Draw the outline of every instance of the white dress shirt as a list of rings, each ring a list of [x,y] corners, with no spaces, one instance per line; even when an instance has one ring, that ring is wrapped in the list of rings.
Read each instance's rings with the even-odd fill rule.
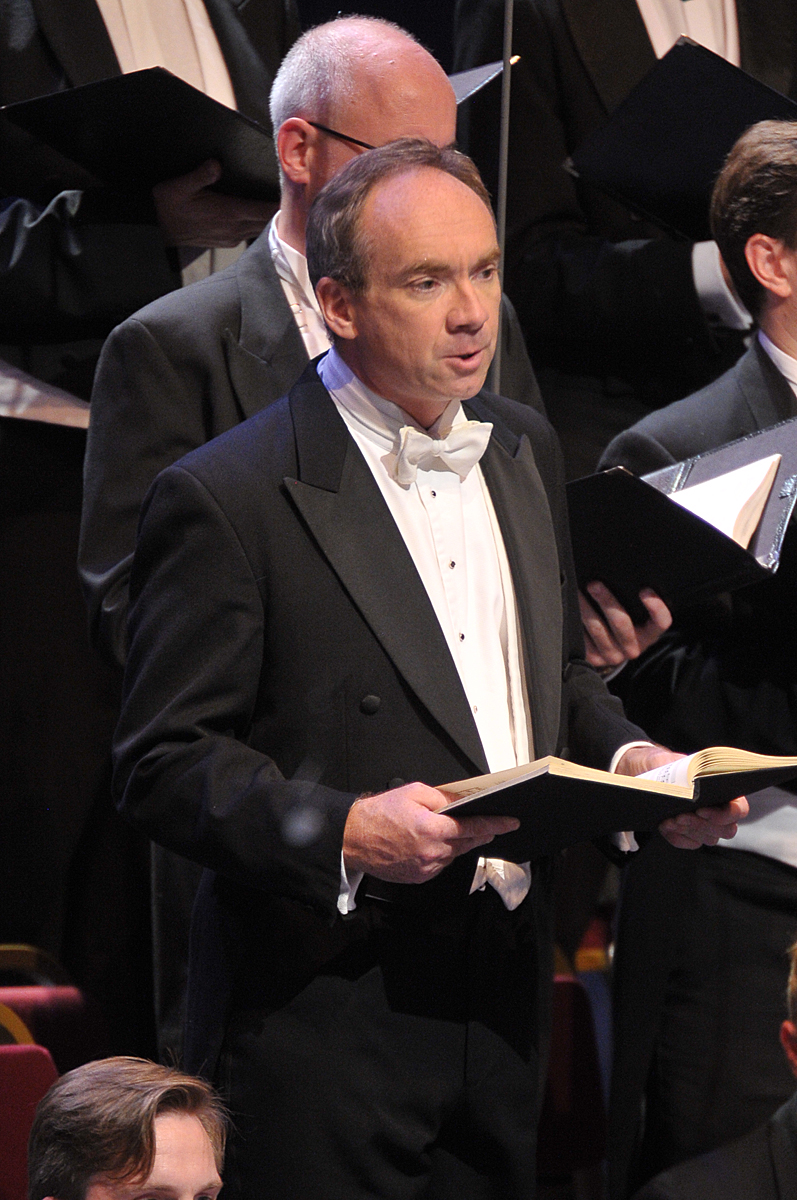
[[[687,36],[735,65],[740,66],[740,54],[737,13],[735,0],[637,0],[638,7],[657,58],[663,57],[681,36]]]
[[[235,109],[236,102],[228,70],[215,33],[202,0],[96,0],[123,74],[160,65],[226,106]]]
[[[397,525],[426,590],[455,663],[479,733],[490,772],[529,762],[531,737],[514,589],[501,532],[484,478],[478,464],[464,478],[438,463],[438,469],[418,469],[415,483],[399,485],[391,471],[403,426],[421,428],[402,409],[370,391],[349,369],[333,348],[319,364],[319,375],[367,463]],[[519,871],[515,864],[480,858],[472,890],[491,882],[511,908],[504,880]],[[431,437],[445,437],[451,428],[468,420],[455,399],[427,432]],[[343,912],[352,911],[358,879],[345,880],[338,906]],[[527,863],[515,884],[525,895],[531,875]]]
[[[268,237],[272,261],[281,283],[282,289],[303,339],[309,358],[312,359],[329,350],[330,342],[322,314],[309,278],[306,257],[283,240],[278,234],[279,212],[269,226]]]

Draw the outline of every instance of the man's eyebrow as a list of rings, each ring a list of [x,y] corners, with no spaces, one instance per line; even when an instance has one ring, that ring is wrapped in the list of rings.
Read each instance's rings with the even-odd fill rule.
[[[144,1200],[176,1200],[179,1195],[179,1190],[171,1185],[167,1185],[151,1187],[145,1185],[141,1186],[137,1184],[138,1190],[133,1193],[133,1200],[139,1200],[139,1196]],[[200,1188],[197,1194],[204,1196],[221,1190],[222,1184],[217,1177]]]
[[[412,278],[421,275],[438,275],[442,273],[449,273],[451,270],[451,265],[442,261],[436,261],[429,259],[423,259],[403,269],[397,276],[399,282],[404,282],[408,281]]]
[[[407,267],[397,275],[397,283],[404,283],[418,276],[428,275],[432,276],[451,273],[452,267],[450,263],[443,261],[437,261],[430,259],[424,259]],[[497,265],[500,259],[500,251],[497,244],[490,252],[483,256],[470,268],[470,272],[477,272],[490,265]]]

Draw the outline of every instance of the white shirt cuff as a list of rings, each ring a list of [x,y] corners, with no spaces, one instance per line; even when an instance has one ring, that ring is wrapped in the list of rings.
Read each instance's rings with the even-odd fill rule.
[[[639,847],[633,832],[629,831],[621,831],[611,835],[612,842],[618,850],[624,853],[634,852],[638,851]],[[613,756],[609,768],[610,773],[615,773],[618,763],[626,752],[631,748],[638,747],[653,746],[651,742],[639,740],[627,743],[621,746]]]
[[[615,753],[612,758],[608,769],[610,773],[616,773],[617,766],[626,752],[632,748],[641,747],[653,747],[654,744],[646,740],[632,741],[621,746]]]
[[[341,850],[340,873],[340,884],[337,907],[341,915],[346,915],[356,909],[355,894],[364,876],[364,872],[357,872],[350,879],[347,874],[344,862],[343,852]]]
[[[696,242],[692,248],[692,263],[693,279],[699,302],[710,324],[741,331],[749,330],[754,323],[748,311],[728,287],[722,272],[719,248],[714,241]]]

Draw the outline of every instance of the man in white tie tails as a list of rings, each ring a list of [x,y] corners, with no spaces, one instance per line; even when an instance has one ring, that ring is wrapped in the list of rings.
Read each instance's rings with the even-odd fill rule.
[[[446,798],[434,785],[563,750],[589,765],[639,772],[670,756],[629,723],[583,658],[555,436],[538,412],[480,391],[494,349],[500,293],[495,229],[486,193],[469,159],[426,142],[404,140],[355,159],[316,198],[307,229],[308,266],[335,347],[309,368],[287,397],[162,473],[145,504],[131,587],[131,636],[124,707],[117,735],[116,785],[123,809],[166,845],[210,867],[200,892],[189,1013],[191,1060],[214,1072],[229,1098],[237,1126],[227,1162],[231,1197],[434,1197],[533,1197],[538,1088],[551,970],[549,862],[516,865],[479,857],[493,836],[516,826],[511,818],[455,820],[438,813]],[[662,829],[677,845],[693,846],[731,835],[746,806],[738,800],[718,813],[680,817]]]

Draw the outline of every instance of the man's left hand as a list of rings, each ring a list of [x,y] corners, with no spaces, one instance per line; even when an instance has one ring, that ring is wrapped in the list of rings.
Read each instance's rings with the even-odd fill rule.
[[[586,658],[590,665],[599,670],[617,670],[628,661],[637,658],[660,638],[673,622],[670,610],[653,590],[646,587],[640,591],[639,598],[648,613],[648,620],[642,626],[635,626],[629,614],[604,584],[594,581],[586,585],[589,600],[579,591],[579,602],[585,641]]]
[[[749,814],[749,806],[746,797],[740,797],[721,807],[702,808],[667,819],[659,827],[660,834],[677,849],[696,849],[703,845],[715,846],[721,839],[726,840],[734,837],[737,831],[737,822]],[[660,746],[643,746],[630,748],[616,766],[616,774],[637,775],[685,756]]]

